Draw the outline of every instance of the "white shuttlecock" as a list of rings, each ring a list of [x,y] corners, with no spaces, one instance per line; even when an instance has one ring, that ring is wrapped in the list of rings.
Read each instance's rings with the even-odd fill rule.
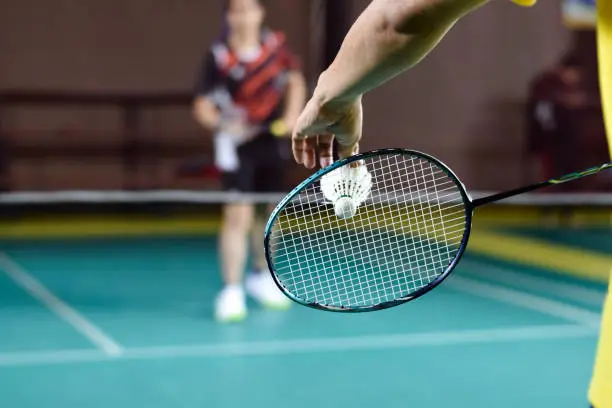
[[[364,163],[354,167],[347,165],[343,166],[328,173],[321,178],[321,189],[326,199],[333,203],[336,216],[342,219],[347,219],[353,217],[357,212],[357,208],[370,196],[372,182],[371,176]]]

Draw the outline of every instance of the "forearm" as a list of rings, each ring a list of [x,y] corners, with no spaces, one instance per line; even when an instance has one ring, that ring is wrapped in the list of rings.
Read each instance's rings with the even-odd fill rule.
[[[416,64],[432,50],[452,26],[464,15],[488,2],[490,0],[373,0],[350,29],[335,59],[329,67],[320,77],[315,94],[322,102],[331,104],[350,101],[375,88]]]
[[[205,98],[200,97],[195,100],[193,107],[193,116],[197,123],[206,129],[211,131],[215,130],[219,126],[220,122],[220,115],[218,111],[212,102]]]
[[[307,88],[305,79],[302,73],[298,72],[292,72],[290,75],[288,85],[284,113],[283,117],[287,125],[293,126],[300,114],[305,104],[307,96]]]

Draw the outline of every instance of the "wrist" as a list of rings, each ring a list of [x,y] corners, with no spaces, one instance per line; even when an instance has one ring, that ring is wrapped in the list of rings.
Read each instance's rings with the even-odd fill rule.
[[[342,110],[347,107],[352,106],[363,97],[361,94],[352,94],[348,92],[343,92],[338,86],[338,81],[329,69],[320,74],[312,99],[322,108],[328,108],[334,110]]]

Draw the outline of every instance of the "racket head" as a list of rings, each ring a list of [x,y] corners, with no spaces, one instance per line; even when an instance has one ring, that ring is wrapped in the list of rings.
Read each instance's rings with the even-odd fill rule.
[[[336,162],[327,168],[321,169],[303,181],[282,199],[270,215],[265,231],[264,243],[267,263],[275,283],[284,294],[298,304],[317,309],[336,312],[357,313],[391,308],[421,297],[442,283],[453,271],[465,251],[470,235],[473,209],[472,201],[463,184],[450,168],[434,157],[418,151],[395,148],[369,151]],[[372,177],[369,198],[359,205],[357,212],[353,217],[343,220],[335,216],[334,207],[322,191],[321,181],[335,173],[360,164],[364,165]],[[419,260],[419,256],[441,257],[434,267]],[[422,185],[435,189],[435,193],[427,192]],[[445,240],[444,245],[429,242],[435,240]],[[435,225],[436,215],[441,222]],[[433,248],[438,245],[436,256]]]

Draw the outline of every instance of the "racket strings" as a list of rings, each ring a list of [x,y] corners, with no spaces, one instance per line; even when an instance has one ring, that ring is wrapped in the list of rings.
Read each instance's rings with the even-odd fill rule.
[[[278,216],[272,231],[269,245],[276,275],[282,285],[302,301],[340,307],[356,307],[382,303],[408,295],[429,284],[444,272],[458,253],[465,229],[466,213],[459,187],[440,167],[420,157],[397,154],[366,159],[364,163],[372,176],[371,196],[360,205],[356,214],[350,219],[342,220],[335,216],[333,206],[327,203],[317,183],[312,184],[293,199]]]
[[[341,250],[341,255],[345,255],[345,257],[345,259],[347,254],[342,252],[346,252]],[[311,259],[315,262],[317,262],[321,260],[316,259]],[[308,282],[308,280],[306,280],[305,283],[308,284],[312,284],[312,282]],[[352,255],[354,258],[354,250],[353,253],[349,255]],[[383,263],[383,266],[387,266],[386,263]],[[369,251],[367,251],[366,254],[369,254]],[[356,259],[359,261],[362,259]],[[393,265],[396,267],[397,267],[397,265]],[[346,282],[342,282],[345,283],[346,285]],[[439,251],[438,254],[439,256]],[[336,286],[338,286],[337,284]],[[392,260],[393,262],[393,259]],[[333,292],[332,293],[333,295]]]
[[[313,261],[317,262],[317,261],[315,258]],[[308,284],[308,283],[312,283],[310,282],[304,282]],[[345,281],[344,283],[346,283]]]

